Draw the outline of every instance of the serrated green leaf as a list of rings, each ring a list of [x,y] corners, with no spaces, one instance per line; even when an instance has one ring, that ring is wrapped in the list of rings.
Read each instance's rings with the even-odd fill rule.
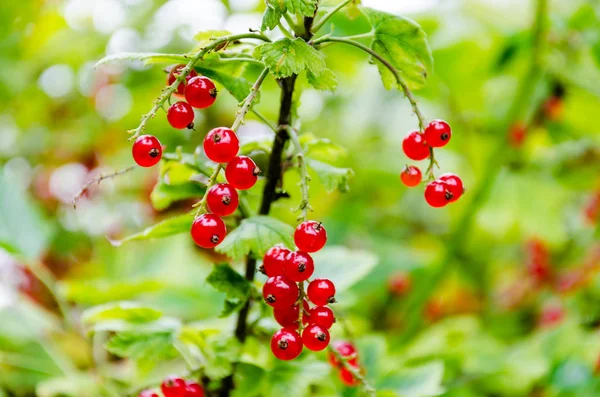
[[[216,251],[225,254],[235,260],[243,258],[251,252],[255,255],[262,256],[268,249],[277,244],[283,244],[291,248],[294,244],[292,239],[293,227],[274,218],[266,216],[254,216],[243,220],[237,228],[227,235],[223,242],[216,247]]]
[[[194,40],[198,42],[200,48],[210,43],[216,39],[233,34],[231,32],[224,30],[208,30],[206,31],[200,31],[194,36]]]
[[[121,240],[111,240],[111,244],[114,246],[119,246],[126,242],[138,240],[145,240],[157,238],[162,238],[186,232],[189,233],[194,219],[192,215],[184,214],[170,218],[169,218],[145,229],[141,232],[128,236]]]
[[[347,150],[341,146],[326,138],[317,138],[313,133],[308,133],[306,134],[302,134],[299,138],[302,145],[305,149],[305,156],[315,160],[335,162],[336,161],[347,156]]]
[[[331,69],[327,68],[323,70],[323,72],[318,75],[316,75],[310,71],[307,71],[307,80],[315,89],[323,91],[329,91],[334,92],[337,90],[338,84],[337,76],[335,74]]]
[[[232,394],[232,397],[254,397],[260,395],[265,377],[266,371],[262,368],[253,364],[242,362],[237,364],[235,373],[234,374],[234,382],[236,387]]]
[[[305,70],[312,72],[315,75],[320,75],[326,69],[326,65],[323,54],[315,49],[300,38],[294,39],[284,38],[272,43],[268,43],[262,44],[256,47],[253,54],[255,58],[263,61],[275,78],[283,78],[288,77],[294,74],[298,74]]]
[[[189,58],[182,54],[149,53],[141,53],[124,52],[120,53],[109,55],[99,60],[94,66],[95,68],[103,64],[118,61],[144,61],[145,64],[172,63],[185,63],[189,62]]]
[[[374,254],[367,251],[350,249],[342,246],[327,246],[319,252],[313,254],[313,258],[315,262],[315,276],[333,279],[335,283],[337,292],[347,289],[363,278],[374,268],[378,261],[378,257]]]
[[[203,64],[199,64],[194,68],[199,72],[205,76],[210,78],[222,85],[225,89],[231,93],[231,95],[239,101],[243,101],[247,97],[250,92],[252,85],[250,82],[243,77],[239,76],[233,76],[224,70],[220,70],[217,68],[211,69]],[[260,101],[258,95],[252,104],[256,104]]]
[[[61,283],[61,293],[68,301],[86,305],[97,305],[112,301],[132,299],[141,294],[156,291],[164,286],[158,281],[151,280],[135,281],[108,281],[68,280]]]
[[[178,356],[178,351],[173,347],[174,336],[172,332],[143,333],[127,332],[120,332],[115,335],[106,343],[105,348],[111,353],[120,357],[129,358],[137,361],[154,362],[161,360],[165,360],[172,359]]]
[[[318,0],[284,0],[284,3],[288,11],[293,14],[299,13],[305,16],[309,16],[310,17],[314,16],[316,9]]]
[[[332,192],[338,190],[343,193],[349,191],[349,181],[354,175],[354,171],[349,168],[340,168],[312,159],[307,159],[308,166],[316,172],[325,188],[328,192]]]
[[[400,370],[384,379],[379,386],[381,389],[390,389],[397,393],[400,397],[431,397],[441,395],[444,391],[442,385],[444,366],[442,362],[433,362],[428,364],[417,367]]]
[[[136,302],[122,301],[120,302],[114,302],[93,307],[84,311],[81,316],[81,320],[84,325],[92,325],[98,322],[109,320],[122,320],[134,323],[143,323],[155,321],[162,317],[162,312],[156,309],[145,306]]]
[[[225,293],[227,297],[224,308],[220,316],[221,317],[226,317],[240,309],[250,296],[251,290],[251,286],[249,282],[227,264],[219,264],[214,266],[213,270],[206,279],[208,283],[220,292]]]
[[[261,26],[261,31],[272,30],[277,26],[283,15],[277,9],[267,6],[265,11],[263,15]]]
[[[373,27],[375,36],[371,48],[391,63],[399,72],[411,89],[416,89],[425,85],[427,77],[433,66],[433,58],[425,33],[417,23],[410,19],[375,10],[364,6],[361,11],[366,15]],[[384,85],[387,89],[400,88],[391,72],[381,62],[377,63]]]

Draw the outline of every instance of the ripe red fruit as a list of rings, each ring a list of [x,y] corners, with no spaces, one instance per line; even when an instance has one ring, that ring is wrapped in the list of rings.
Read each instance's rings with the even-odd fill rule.
[[[329,330],[335,322],[335,317],[333,311],[328,307],[314,306],[309,312],[309,322],[312,324],[316,324],[321,326]]]
[[[163,381],[161,385],[161,390],[165,397],[185,397],[186,389],[187,385],[184,379],[174,376],[170,376]]]
[[[449,189],[448,185],[442,181],[437,180],[430,183],[426,186],[425,193],[425,199],[429,205],[436,208],[443,207],[449,203],[452,200],[453,196]]]
[[[403,272],[398,272],[390,277],[388,286],[390,293],[394,295],[399,296],[406,294],[410,289],[412,284],[410,277],[407,273]]]
[[[136,139],[132,147],[132,155],[134,160],[139,166],[146,167],[151,167],[155,165],[160,161],[162,154],[162,147],[158,139],[151,135],[142,135]]]
[[[526,247],[527,255],[527,260],[526,264],[529,275],[537,282],[542,283],[549,280],[552,275],[552,270],[550,260],[550,253],[545,243],[537,239],[528,240]]]
[[[426,159],[430,154],[430,149],[425,140],[425,136],[417,131],[412,131],[405,137],[402,144],[403,150],[407,157],[413,160],[417,161]]]
[[[435,148],[445,146],[450,140],[452,135],[450,126],[445,121],[441,120],[432,120],[429,124],[425,129],[424,133],[425,139],[428,145]]]
[[[225,170],[225,175],[228,182],[237,189],[242,190],[247,190],[254,186],[260,173],[260,169],[256,165],[252,159],[246,156],[238,156],[229,162]]]
[[[402,171],[401,176],[401,180],[405,186],[410,187],[415,187],[421,182],[422,178],[422,174],[419,168],[414,166],[406,166],[404,170]]]
[[[288,256],[291,252],[290,250],[284,247],[280,246],[274,246],[267,251],[263,258],[263,262],[262,269],[268,277],[280,276],[284,275],[284,267]]]
[[[193,382],[188,382],[186,388],[186,390],[185,397],[204,397],[204,390],[202,386],[197,383]]]
[[[230,185],[225,183],[220,183],[211,187],[207,193],[207,208],[214,214],[220,216],[226,216],[232,214],[237,209],[239,202],[239,197],[236,189]]]
[[[525,139],[527,132],[527,127],[524,123],[519,121],[514,124],[510,127],[508,135],[508,139],[509,143],[512,147],[517,148],[521,147]]]
[[[221,218],[213,214],[203,214],[194,220],[191,229],[191,235],[196,244],[203,248],[211,249],[215,247],[225,238],[226,232],[226,227]]]
[[[334,283],[327,279],[314,279],[308,286],[307,291],[307,295],[310,301],[314,304],[318,306],[325,306],[328,304],[336,302],[335,297],[335,288]]]
[[[273,307],[291,307],[296,301],[298,299],[299,291],[297,284],[293,282],[284,276],[277,276],[273,277],[270,277],[263,286],[263,297],[267,304]]]
[[[204,139],[203,146],[206,156],[211,160],[218,163],[227,163],[234,159],[239,150],[239,141],[234,131],[228,128],[221,127],[211,130]]]
[[[557,304],[550,304],[543,307],[538,322],[541,327],[551,327],[560,324],[563,320],[565,316],[565,312],[561,306]]]
[[[299,356],[303,348],[303,344],[300,335],[294,330],[286,328],[282,328],[273,335],[270,346],[273,353],[278,359],[287,361],[294,359]]]
[[[308,253],[301,251],[296,251],[290,253],[287,257],[287,259],[284,265],[284,274],[291,280],[295,282],[307,281],[312,275],[314,271],[314,262],[312,258]]]
[[[335,350],[337,350],[341,357],[346,358],[348,363],[354,366],[358,366],[358,356],[357,351],[355,347],[351,342],[345,341],[335,341],[332,345]],[[328,357],[329,361],[332,366],[337,368],[342,365],[338,358],[333,353],[329,353]]]
[[[214,83],[209,78],[202,76],[196,76],[189,80],[185,89],[185,99],[192,107],[203,109],[211,106],[215,101],[218,93]]]
[[[297,323],[299,316],[299,305],[295,304],[295,305],[288,307],[275,307],[273,312],[275,320],[284,328],[296,328],[298,324]],[[303,302],[303,310],[308,313],[309,307],[308,303],[305,299]],[[303,313],[303,324],[309,323],[309,316],[305,313]]]
[[[340,379],[346,386],[351,387],[358,386],[359,382],[349,370],[345,368],[341,368],[340,372],[339,373],[339,377]],[[360,368],[356,365],[351,366],[355,368],[358,369]]]
[[[170,71],[167,77],[167,85],[169,86],[174,83],[176,79],[180,74],[181,70],[185,68],[186,65],[181,64],[173,67]],[[184,96],[185,88],[190,79],[197,76],[196,71],[192,69],[188,75],[186,76],[185,80],[181,82],[178,86],[176,92],[175,90],[175,95]]]
[[[188,103],[184,102],[176,102],[170,106],[167,112],[167,119],[170,125],[175,128],[180,129],[189,128],[193,128],[194,112],[192,107]]]
[[[464,192],[464,186],[462,180],[456,175],[452,173],[446,173],[441,175],[438,179],[446,183],[448,189],[453,196],[450,202],[455,202],[461,197]]]
[[[327,328],[321,326],[316,324],[312,324],[305,328],[302,334],[302,340],[304,344],[309,350],[316,351],[320,351],[326,348],[330,341],[330,336]]]
[[[150,390],[143,390],[145,391],[141,391],[138,395],[138,397],[159,397],[158,394]]]
[[[305,221],[296,228],[294,235],[294,241],[299,250],[311,253],[319,251],[326,244],[327,238],[327,234],[325,228],[320,222],[312,221]]]

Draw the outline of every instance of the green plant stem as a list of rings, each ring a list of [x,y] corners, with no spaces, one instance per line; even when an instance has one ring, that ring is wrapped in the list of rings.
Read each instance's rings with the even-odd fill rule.
[[[291,39],[295,38],[294,37],[292,33],[286,29],[280,21],[277,25],[281,31],[284,35],[285,36]]]
[[[342,356],[336,348],[330,345],[328,347],[329,352],[331,352],[347,371],[349,371],[357,381],[361,383],[363,389],[366,394],[371,397],[376,397],[376,390],[369,382],[361,372],[359,368],[352,366],[349,361],[357,356],[352,356],[346,357]]]
[[[302,32],[299,29],[299,28],[298,24],[294,21],[292,16],[288,13],[287,12],[283,14],[284,19],[285,19],[289,26],[294,32],[298,37]]]
[[[150,111],[143,116],[137,128],[129,131],[132,135],[129,140],[137,138],[144,133],[147,124],[156,114],[159,109],[163,108],[164,104],[169,100],[172,94],[176,91],[178,86],[189,74],[192,70],[195,64],[211,51],[225,45],[230,42],[245,39],[258,39],[263,41],[270,42],[269,38],[261,34],[255,33],[246,33],[244,34],[232,35],[223,37],[215,40],[210,44],[200,50],[195,54],[181,71],[175,81],[169,86],[164,89],[161,94],[156,100]]]
[[[273,132],[277,133],[277,127],[270,122],[265,116],[253,109],[252,110],[252,111],[256,117],[260,119],[266,126],[270,128]]]
[[[312,29],[312,33],[317,33],[327,22],[333,16],[347,5],[353,1],[354,0],[344,0],[344,1],[331,10],[320,19],[315,25]]]

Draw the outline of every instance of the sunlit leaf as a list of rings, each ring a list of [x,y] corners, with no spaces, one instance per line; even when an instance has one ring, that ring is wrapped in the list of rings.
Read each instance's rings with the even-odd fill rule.
[[[183,55],[179,54],[150,53],[120,52],[122,53],[118,53],[109,55],[99,60],[94,67],[97,67],[104,64],[119,61],[142,61],[146,64],[171,63],[185,63],[189,62],[189,58]]]
[[[316,253],[312,254],[315,262],[315,276],[325,278],[329,278],[336,284],[336,290],[341,291],[347,289],[360,280],[374,268],[378,261],[377,256],[371,252],[351,249],[341,246],[328,246]]]
[[[349,168],[338,168],[317,160],[307,159],[308,166],[315,171],[327,191],[332,192],[338,190],[341,192],[347,192],[350,190],[349,183],[350,179],[354,176],[354,171]]]
[[[120,240],[111,240],[111,243],[115,246],[119,246],[126,242],[138,240],[143,240],[168,237],[174,235],[182,233],[189,233],[194,219],[190,214],[184,214],[170,218],[169,218],[145,229],[141,232],[128,236]]]
[[[323,54],[308,44],[300,38],[294,39],[284,38],[272,43],[266,43],[256,47],[253,54],[255,58],[261,60],[269,69],[272,75],[277,78],[283,78],[288,77],[294,74],[298,74],[305,70],[309,71],[318,76],[326,69],[326,65]]]

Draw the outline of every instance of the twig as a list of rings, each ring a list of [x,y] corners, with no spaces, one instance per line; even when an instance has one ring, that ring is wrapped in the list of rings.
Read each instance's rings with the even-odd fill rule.
[[[77,202],[93,185],[97,184],[99,185],[102,181],[106,179],[110,179],[134,170],[137,166],[132,166],[116,171],[110,174],[105,175],[101,174],[97,177],[93,179],[81,187],[80,191],[75,195],[71,201],[73,208],[76,208]]]
[[[345,0],[330,11],[321,18],[316,25],[312,28],[312,32],[315,33],[319,31],[325,24],[328,20],[340,10],[353,1],[354,0]]]
[[[330,345],[329,345],[328,349],[336,358],[342,365],[345,369],[351,373],[356,380],[360,382],[364,391],[371,397],[376,397],[376,390],[369,382],[359,368],[353,366],[348,362],[356,356],[350,356],[346,357],[342,356],[336,348]]]

